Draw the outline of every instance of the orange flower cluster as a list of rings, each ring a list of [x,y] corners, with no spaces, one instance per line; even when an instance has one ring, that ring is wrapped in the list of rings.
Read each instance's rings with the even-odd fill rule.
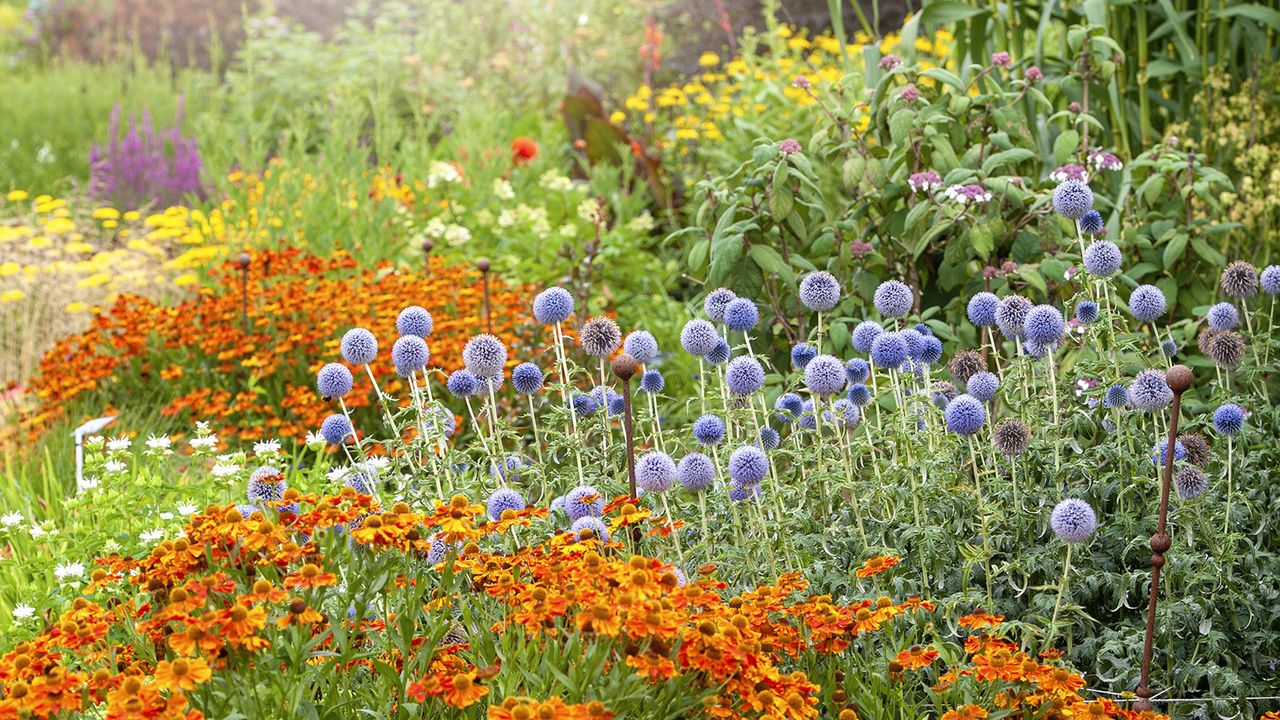
[[[565,703],[557,696],[544,701],[539,701],[525,697],[508,697],[499,705],[489,707],[487,717],[491,720],[610,720],[613,716],[599,700],[588,703],[571,705]]]
[[[464,342],[483,328],[483,292],[478,272],[432,258],[426,273],[385,266],[362,272],[350,256],[340,253],[323,260],[292,250],[256,254],[248,270],[247,325],[242,316],[242,271],[234,262],[224,265],[217,278],[219,287],[175,307],[166,307],[136,295],[124,295],[85,332],[59,341],[45,356],[31,387],[38,403],[7,431],[11,442],[23,430],[34,440],[60,418],[92,417],[125,405],[134,397],[158,397],[163,415],[211,422],[222,436],[253,440],[268,435],[295,439],[316,428],[333,409],[314,388],[314,372],[326,362],[337,360],[340,335],[352,327],[366,326],[385,344],[382,364],[372,367],[386,393],[407,396],[408,390],[385,354],[395,336],[395,319],[405,304],[421,304],[434,314],[434,331],[430,339],[433,366],[459,362]],[[524,289],[489,278],[494,330],[518,354],[527,333],[517,319],[525,317],[531,294]],[[371,423],[380,422],[369,380],[362,368],[353,368],[357,388],[345,402]]]

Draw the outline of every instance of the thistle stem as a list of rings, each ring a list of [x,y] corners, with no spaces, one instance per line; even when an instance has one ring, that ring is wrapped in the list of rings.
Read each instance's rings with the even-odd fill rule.
[[[1056,634],[1058,618],[1062,603],[1068,584],[1069,574],[1071,566],[1072,544],[1067,542],[1067,546],[1062,575],[1060,581],[1056,600],[1049,627],[1046,632],[1046,639],[1042,652],[1050,649]]]

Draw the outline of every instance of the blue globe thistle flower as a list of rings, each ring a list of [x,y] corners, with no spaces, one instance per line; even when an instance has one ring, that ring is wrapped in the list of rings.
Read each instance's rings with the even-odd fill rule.
[[[277,467],[269,465],[263,465],[254,470],[250,475],[247,488],[247,499],[252,503],[278,502],[283,500],[283,496],[287,486],[283,475]]]
[[[246,504],[237,504],[236,509],[240,514],[243,519],[248,519],[256,512],[260,511],[256,505]]]
[[[712,365],[715,366],[725,363],[730,358],[730,347],[725,340],[720,339],[709,353],[705,356],[705,360]]]
[[[736,483],[731,483],[728,489],[728,496],[730,501],[734,503],[740,503],[748,501],[759,502],[762,495],[761,487],[757,485],[743,485]]]
[[[996,316],[999,300],[993,293],[984,291],[973,295],[967,305],[967,316],[971,323],[979,327],[996,325]]]
[[[718,417],[711,414],[704,414],[695,421],[692,428],[693,436],[698,443],[705,446],[716,445],[723,441],[725,434],[725,423]]]
[[[320,433],[327,443],[334,445],[342,445],[347,437],[352,434],[353,430],[351,424],[344,414],[331,414],[321,423]]]
[[[761,428],[759,437],[760,445],[764,450],[768,451],[776,449],[780,444],[780,435],[777,430],[767,426]]]
[[[343,483],[345,487],[349,487],[359,494],[367,495],[371,496],[375,494],[375,481],[372,473],[362,472],[356,472],[348,476]]]
[[[353,388],[353,377],[350,371],[345,365],[338,363],[328,363],[321,368],[317,375],[317,388],[322,397],[326,399],[344,398]]]
[[[392,348],[391,355],[394,367],[400,376],[407,378],[425,367],[430,357],[429,349],[426,342],[420,337],[416,335],[403,335],[395,341]]]
[[[830,355],[823,354],[816,357],[805,367],[804,380],[806,386],[812,393],[822,396],[828,396],[842,391],[847,383],[844,365],[840,360]]]
[[[1007,296],[998,303],[995,315],[996,324],[1006,338],[1012,340],[1023,338],[1025,318],[1034,305],[1026,298],[1016,294]]]
[[[526,503],[520,492],[510,488],[499,488],[490,495],[487,501],[487,513],[490,520],[497,521],[501,519],[503,513],[508,510],[518,512],[525,509]]]
[[[971,376],[968,381],[966,387],[968,394],[982,401],[990,401],[995,395],[1000,386],[1000,380],[995,374],[988,371],[982,371]]]
[[[430,548],[427,555],[426,564],[433,567],[446,561],[451,551],[455,554],[461,550],[461,543],[446,543],[442,537],[437,536],[432,538]]]
[[[803,411],[803,399],[795,393],[787,392],[779,396],[775,402],[774,409],[783,411],[775,415],[780,421],[786,423],[790,422],[800,415]]]
[[[1083,234],[1094,235],[1101,233],[1104,228],[1104,221],[1100,213],[1095,210],[1090,210],[1078,219],[1079,229]]]
[[[686,455],[681,459],[677,467],[677,478],[681,485],[692,492],[700,492],[712,486],[715,478],[715,468],[712,460],[702,453],[693,452]]]
[[[726,307],[733,301],[737,299],[737,295],[731,290],[722,287],[710,292],[704,300],[704,312],[709,320],[713,322],[724,322]]]
[[[1042,344],[1028,340],[1023,343],[1022,348],[1024,354],[1035,359],[1044,359],[1053,353],[1058,347],[1057,343]]]
[[[1261,272],[1260,279],[1261,289],[1266,293],[1272,295],[1280,294],[1280,265],[1269,265]]]
[[[1236,308],[1233,304],[1225,302],[1221,302],[1212,306],[1207,313],[1207,317],[1208,325],[1215,330],[1227,330],[1234,329],[1239,321],[1238,312]]]
[[[886,332],[880,334],[872,344],[871,353],[871,359],[877,366],[892,370],[900,367],[908,359],[908,350],[906,342],[899,333]]]
[[[833,410],[827,410],[823,412],[824,423],[833,426],[848,428],[856,427],[862,418],[861,409],[846,398],[840,398],[832,404]]]
[[[870,367],[866,360],[859,358],[854,358],[845,363],[845,369],[847,382],[852,383],[863,383],[869,378],[870,372]]]
[[[906,342],[908,358],[914,359],[919,354],[925,337],[913,328],[909,328],[896,333]]]
[[[859,323],[855,328],[851,335],[851,341],[855,349],[859,352],[865,354],[870,353],[872,345],[877,337],[884,332],[883,328],[876,322],[867,320]]]
[[[1164,315],[1166,311],[1167,301],[1162,291],[1154,285],[1146,284],[1137,287],[1130,296],[1128,305],[1131,313],[1139,320],[1143,322],[1152,322]]]
[[[1063,500],[1056,505],[1051,514],[1050,523],[1053,532],[1063,541],[1069,543],[1076,543],[1087,539],[1095,532],[1098,523],[1096,515],[1091,506],[1083,500],[1071,498]]]
[[[933,365],[939,363],[941,359],[943,351],[943,347],[941,339],[931,335],[924,338],[918,354],[914,359],[918,362],[924,365]]]
[[[958,394],[955,386],[949,382],[943,381],[935,384],[933,393],[930,400],[933,405],[938,408],[944,410]]]
[[[575,302],[573,297],[568,291],[561,287],[553,287],[540,292],[533,301],[533,314],[538,321],[547,325],[553,325],[564,321],[574,312]]]
[[[341,354],[348,363],[355,365],[363,365],[368,364],[377,356],[378,344],[376,338],[370,331],[364,328],[353,328],[345,333],[340,342]]]
[[[579,541],[591,538],[607,544],[610,540],[610,534],[607,525],[598,517],[587,516],[579,518],[573,522],[570,531]]]
[[[615,416],[624,412],[625,406],[622,396],[610,388],[604,389],[599,386],[595,386],[590,392],[591,397],[597,406],[605,408],[609,416]]]
[[[584,352],[590,356],[603,359],[608,357],[621,346],[621,330],[613,319],[606,317],[595,317],[588,320],[579,331],[577,338],[577,342]]]
[[[909,313],[914,303],[914,296],[910,288],[902,282],[895,280],[882,282],[873,295],[873,303],[879,313],[886,318],[894,318],[904,316]]]
[[[1153,412],[1170,404],[1173,399],[1173,393],[1167,383],[1164,372],[1154,369],[1148,369],[1139,373],[1131,383],[1129,390],[1130,402],[1136,408],[1145,412]]]
[[[1150,458],[1153,464],[1157,467],[1162,467],[1165,463],[1167,459],[1167,439],[1162,438],[1154,442],[1152,446]],[[1186,461],[1187,453],[1185,447],[1180,440],[1175,439],[1174,459],[1175,463]]]
[[[396,322],[397,331],[402,335],[413,335],[425,339],[433,332],[433,319],[431,315],[425,308],[418,306],[408,306],[399,313]]]
[[[695,356],[706,356],[714,349],[721,339],[715,328],[710,322],[700,319],[694,319],[687,322],[681,332],[681,346],[688,353]]]
[[[1178,347],[1175,341],[1169,339],[1161,342],[1161,351],[1168,359],[1174,359],[1177,355],[1178,351]]]
[[[623,345],[624,351],[641,364],[649,364],[657,358],[659,351],[658,344],[655,337],[649,331],[633,331],[626,336]]]
[[[583,485],[575,488],[565,495],[563,506],[566,513],[571,520],[576,520],[583,517],[594,516],[599,516],[603,513],[604,503],[603,495],[591,485]]]
[[[1123,385],[1115,384],[1106,391],[1103,402],[1104,407],[1111,409],[1120,409],[1126,407],[1129,403],[1129,392]]]
[[[817,356],[817,351],[811,346],[806,343],[798,343],[792,347],[790,355],[792,367],[798,370],[803,370],[812,359]]]
[[[799,296],[802,304],[808,309],[820,312],[830,311],[837,305],[840,299],[840,287],[838,281],[831,273],[824,271],[817,271],[808,274],[802,279],[799,288]]]
[[[1099,316],[1099,307],[1095,302],[1086,300],[1081,302],[1077,305],[1076,312],[1076,319],[1083,324],[1091,324],[1097,320]]]
[[[1122,261],[1122,256],[1118,246],[1108,240],[1093,240],[1084,251],[1083,260],[1085,268],[1093,277],[1109,277],[1119,271]]]
[[[636,460],[636,483],[638,488],[648,493],[659,493],[666,492],[674,485],[677,475],[677,467],[672,458],[663,452],[652,451],[643,455]]]
[[[934,335],[933,331],[925,322],[920,322],[915,325],[914,329],[926,337],[930,337]]]
[[[729,474],[731,479],[738,484],[743,486],[760,484],[769,473],[769,460],[764,451],[754,445],[742,445],[731,454],[728,465]]]
[[[753,357],[747,356],[741,356],[729,362],[725,372],[725,383],[730,392],[736,395],[748,395],[758,391],[763,387],[765,376],[764,370],[760,363]]]
[[[507,455],[502,461],[490,463],[490,475],[494,478],[502,482],[518,479],[519,471],[527,467],[524,461],[521,457],[514,455]]]
[[[460,369],[450,374],[446,382],[446,386],[449,393],[457,398],[466,398],[475,394],[479,388],[479,380],[474,373],[466,369]]]
[[[816,420],[816,415],[814,411],[814,402],[811,400],[804,400],[802,406],[802,410],[797,419],[797,425],[803,429],[814,429],[817,427]]]
[[[1209,484],[1208,478],[1202,470],[1193,466],[1181,468],[1174,476],[1174,484],[1180,496],[1185,499],[1194,499],[1204,494]]]
[[[966,394],[960,394],[948,403],[944,412],[944,419],[949,430],[962,435],[970,435],[979,431],[985,422],[987,413],[982,402],[973,396]]]
[[[731,331],[746,332],[751,330],[758,324],[760,316],[758,308],[753,301],[743,298],[737,298],[726,306],[724,316],[724,323]]]
[[[1066,329],[1065,321],[1061,312],[1055,307],[1048,305],[1037,305],[1028,312],[1024,321],[1024,335],[1029,342],[1044,346],[1055,345],[1061,341]]]
[[[507,358],[507,348],[501,340],[491,334],[481,334],[471,338],[466,344],[462,353],[464,364],[469,371],[479,378],[493,377],[502,374]]]
[[[1053,191],[1052,204],[1056,212],[1071,220],[1079,220],[1093,208],[1093,193],[1086,184],[1077,180],[1066,180],[1058,185]]]
[[[665,380],[661,372],[656,369],[645,370],[641,378],[640,385],[640,391],[651,394],[657,394],[662,392],[665,386]]]
[[[1213,413],[1213,423],[1215,428],[1220,434],[1230,436],[1238,434],[1243,428],[1246,418],[1246,414],[1243,408],[1235,404],[1228,403],[1220,406]]]
[[[865,384],[859,383],[855,383],[850,385],[847,391],[846,398],[852,403],[860,407],[865,406],[871,402],[871,395],[869,390]]]
[[[532,362],[525,362],[518,365],[512,370],[511,377],[513,386],[518,393],[525,395],[531,395],[541,390],[544,382],[544,376],[542,370]]]
[[[439,432],[443,438],[448,438],[452,436],[456,429],[456,421],[453,414],[443,408],[437,407],[435,413],[430,414],[426,419],[428,424],[434,431]]]

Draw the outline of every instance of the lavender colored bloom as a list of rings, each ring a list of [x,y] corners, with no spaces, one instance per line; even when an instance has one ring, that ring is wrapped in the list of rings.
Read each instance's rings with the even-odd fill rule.
[[[714,326],[708,320],[694,319],[687,322],[681,332],[681,345],[684,350],[692,355],[699,356],[705,356],[713,350],[721,339]]]
[[[846,378],[849,383],[862,383],[866,381],[870,374],[870,367],[866,360],[859,358],[855,358],[848,361],[845,365]]]
[[[1052,205],[1059,214],[1071,220],[1078,220],[1093,208],[1093,195],[1089,187],[1084,183],[1077,180],[1068,180],[1061,183],[1054,189],[1052,197]]]
[[[717,416],[710,414],[706,414],[699,417],[693,424],[692,432],[695,439],[699,444],[706,446],[716,445],[723,441],[725,434],[725,426],[723,421]]]
[[[732,301],[726,306],[724,316],[724,323],[731,330],[742,332],[747,332],[753,329],[759,321],[759,310],[753,301],[741,297]]]
[[[715,366],[725,363],[730,358],[730,348],[726,340],[720,339],[712,350],[705,356],[705,360],[712,365]]]
[[[816,428],[816,416],[814,412],[814,404],[813,400],[804,400],[802,404],[802,409],[800,414],[797,419],[797,424],[800,428],[812,430]]]
[[[486,504],[488,517],[493,521],[501,520],[503,512],[510,510],[517,512],[525,509],[526,503],[520,492],[510,488],[499,488],[489,496]]]
[[[1103,402],[1104,407],[1111,409],[1117,409],[1126,407],[1129,403],[1129,392],[1123,385],[1115,384],[1106,391]]]
[[[692,492],[699,492],[711,487],[715,479],[715,467],[711,459],[702,453],[694,452],[686,455],[682,458],[677,466],[677,478],[681,485]]]
[[[997,309],[999,305],[999,299],[992,293],[984,291],[975,294],[969,301],[967,307],[967,315],[971,323],[979,327],[995,325]]]
[[[791,350],[790,356],[793,368],[803,370],[812,359],[817,356],[817,351],[811,346],[806,343],[797,343]]]
[[[808,309],[820,312],[824,312],[832,310],[840,300],[840,289],[838,281],[831,273],[824,271],[818,271],[807,274],[802,280],[799,287],[799,296],[801,301]]]
[[[729,303],[737,299],[737,295],[731,290],[722,287],[708,293],[704,301],[704,311],[708,319],[713,322],[724,322],[725,311]]]
[[[344,444],[346,437],[352,434],[353,429],[348,419],[342,414],[331,414],[322,422],[320,434],[329,444],[338,445]]]
[[[648,331],[639,330],[629,333],[624,340],[623,350],[641,364],[649,364],[658,357],[659,347],[655,337]]]
[[[1152,368],[1139,373],[1132,382],[1129,389],[1130,402],[1136,408],[1145,412],[1153,412],[1166,406],[1173,401],[1173,393],[1167,383],[1164,372]]]
[[[730,478],[741,486],[759,485],[769,473],[769,460],[764,451],[753,445],[743,445],[736,449],[729,458],[728,467]]]
[[[989,190],[980,184],[973,184],[963,185],[955,184],[948,187],[944,192],[947,198],[962,205],[979,204],[989,202],[993,196]]]
[[[924,340],[924,336],[913,328],[909,328],[896,333],[903,339],[906,344],[908,357],[912,359],[917,358],[922,349]]]
[[[180,101],[173,128],[159,132],[155,131],[149,111],[143,110],[140,119],[130,118],[128,132],[121,137],[121,106],[116,104],[110,116],[108,130],[110,140],[105,148],[95,143],[89,154],[88,162],[90,173],[88,192],[92,197],[108,201],[117,208],[138,209],[151,205],[159,207],[183,205],[189,195],[203,200],[206,196],[200,180],[202,164],[196,140],[182,136],[183,105]]]
[[[511,373],[512,384],[518,393],[526,395],[534,394],[542,388],[544,381],[543,371],[536,364],[529,362],[525,362],[516,366]]]
[[[645,370],[641,378],[640,385],[640,391],[651,394],[657,394],[662,392],[665,386],[665,380],[661,372],[656,369]]]
[[[1060,342],[1065,332],[1065,321],[1060,311],[1055,307],[1048,305],[1039,305],[1034,307],[1028,312],[1024,321],[1024,334],[1028,342],[1043,346],[1055,345]]]
[[[1122,256],[1118,246],[1108,240],[1093,240],[1085,250],[1083,257],[1085,269],[1092,275],[1098,277],[1108,277],[1115,274],[1120,268],[1122,261]]]
[[[816,357],[805,367],[804,381],[807,388],[816,395],[826,396],[834,394],[843,390],[847,382],[844,365],[835,357],[823,354]]]
[[[377,340],[371,332],[364,328],[353,328],[345,333],[340,342],[341,353],[347,362],[354,365],[364,365],[369,363],[376,357],[378,348]]]
[[[790,155],[802,152],[802,147],[798,141],[792,138],[788,138],[779,142],[777,146],[778,151],[783,155]]]
[[[1024,323],[1027,315],[1032,308],[1032,303],[1027,299],[1019,295],[1009,295],[999,302],[995,315],[996,323],[1003,335],[1008,339],[1012,340],[1022,338],[1024,334]]]
[[[671,457],[664,453],[656,451],[652,451],[643,455],[636,460],[636,483],[638,488],[648,493],[659,493],[666,492],[674,485],[677,475],[677,467]]]
[[[247,497],[250,502],[255,503],[277,502],[282,501],[284,493],[287,487],[282,474],[278,468],[270,465],[265,465],[259,467],[252,472],[249,479],[247,489]]]
[[[565,495],[563,506],[566,513],[571,520],[577,520],[584,517],[593,516],[599,517],[603,512],[604,504],[603,495],[591,485],[583,485],[575,488]]]
[[[754,357],[746,356],[740,356],[729,363],[725,371],[725,379],[726,385],[730,392],[736,395],[748,395],[761,389],[764,383],[765,374],[762,366]]]
[[[759,444],[761,448],[767,451],[776,449],[779,445],[781,440],[778,432],[772,428],[767,426],[761,428],[759,438]]]
[[[880,284],[874,293],[873,302],[877,310],[883,317],[892,318],[904,316],[910,311],[914,303],[914,297],[910,288],[902,282],[895,280],[890,280]]]
[[[863,383],[856,383],[849,386],[846,397],[853,404],[861,407],[870,403],[871,397],[869,389]]]
[[[856,427],[861,420],[862,416],[860,407],[845,398],[840,398],[832,404],[833,410],[824,411],[823,416],[824,422],[832,426],[848,428]]]
[[[1167,459],[1167,439],[1161,438],[1153,444],[1150,458],[1153,464],[1157,467],[1162,467],[1165,463]],[[1174,459],[1175,463],[1181,462],[1185,460],[1187,456],[1186,448],[1181,441],[1175,439]]]
[[[611,355],[621,345],[621,332],[616,322],[609,317],[596,317],[588,320],[579,331],[577,339],[578,345],[590,356],[603,359]]]
[[[1083,215],[1078,221],[1080,231],[1084,234],[1091,235],[1096,235],[1103,232],[1105,226],[1104,221],[1100,213],[1095,210],[1090,210]]]
[[[536,319],[540,322],[547,325],[553,325],[564,321],[574,312],[575,302],[573,297],[568,291],[561,287],[553,287],[540,292],[535,298],[533,304],[533,312]]]
[[[600,518],[591,516],[577,518],[571,525],[570,532],[580,541],[591,538],[607,544],[610,540],[610,534],[607,526]]]
[[[1166,311],[1167,302],[1163,293],[1157,286],[1147,284],[1138,286],[1131,295],[1128,303],[1130,311],[1137,319],[1143,322],[1152,322],[1164,315]]]
[[[1263,291],[1268,294],[1273,295],[1280,294],[1280,265],[1269,265],[1261,272],[1260,279],[1260,284]]]
[[[877,366],[889,369],[897,369],[908,359],[908,350],[906,342],[899,333],[886,332],[879,335],[872,344],[871,351],[871,359]]]
[[[1230,436],[1238,434],[1243,428],[1246,417],[1244,409],[1238,405],[1229,403],[1219,406],[1213,413],[1213,423],[1215,428],[1220,434]]]
[[[476,394],[479,387],[479,380],[474,373],[466,369],[460,369],[450,374],[446,382],[446,386],[449,393],[455,397],[460,398],[466,398]]]
[[[1056,183],[1060,183],[1071,180],[1087,183],[1089,175],[1088,171],[1084,166],[1074,163],[1069,163],[1058,167],[1049,174],[1049,179]]]
[[[1235,328],[1239,321],[1237,309],[1231,303],[1221,302],[1212,306],[1207,313],[1207,319],[1209,326],[1215,330],[1229,330]]]
[[[942,179],[936,171],[929,170],[911,174],[908,179],[908,185],[913,193],[918,192],[927,192],[941,186]]]
[[[856,326],[852,334],[851,339],[853,346],[858,352],[866,354],[870,353],[873,344],[876,338],[884,332],[883,328],[877,323],[873,321],[863,321]]]
[[[1076,543],[1087,539],[1095,532],[1098,522],[1095,512],[1089,504],[1082,500],[1072,498],[1064,500],[1057,504],[1051,513],[1050,524],[1053,531],[1062,541],[1069,543]]]
[[[924,365],[933,365],[939,363],[941,359],[943,351],[942,341],[934,336],[930,335],[925,337],[918,354],[915,360]]]
[[[966,387],[968,394],[982,401],[990,401],[995,395],[1000,386],[1000,380],[995,374],[988,371],[982,371],[971,376],[968,381]]]
[[[944,411],[944,419],[949,430],[962,435],[970,435],[979,431],[985,422],[987,414],[982,402],[973,396],[966,394],[961,394],[949,402]]]
[[[1087,155],[1087,161],[1097,169],[1100,170],[1117,171],[1123,168],[1123,164],[1117,156],[1112,153],[1104,151],[1100,149],[1094,149]]]
[[[317,388],[322,397],[329,399],[345,397],[353,388],[353,378],[351,372],[346,366],[339,363],[327,363],[317,374]]]
[[[774,408],[783,412],[776,416],[783,422],[789,422],[799,416],[803,411],[803,399],[797,394],[788,392],[783,394],[776,399]]]
[[[362,472],[356,472],[347,477],[343,483],[344,487],[349,487],[359,494],[366,495],[374,495],[376,489],[374,477],[370,473]]]
[[[408,378],[426,366],[430,356],[429,349],[425,341],[417,335],[403,335],[394,342],[391,352],[391,357],[397,373],[402,377]]]
[[[433,318],[427,310],[419,306],[408,306],[401,311],[397,318],[396,324],[397,330],[401,335],[414,335],[425,339],[433,332]]]
[[[570,399],[571,405],[574,412],[577,417],[586,417],[595,413],[599,408],[598,404],[590,395],[577,395]]]
[[[1099,307],[1095,302],[1086,300],[1081,302],[1077,305],[1076,314],[1076,319],[1083,324],[1091,324],[1097,320],[1099,316]]]
[[[740,503],[748,501],[759,502],[762,495],[762,491],[760,485],[743,485],[736,483],[731,483],[728,492],[728,496],[731,502],[736,503]]]

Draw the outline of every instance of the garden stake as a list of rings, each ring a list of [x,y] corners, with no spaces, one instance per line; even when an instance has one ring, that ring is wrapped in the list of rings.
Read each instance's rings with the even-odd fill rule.
[[[480,258],[477,263],[477,267],[482,275],[483,293],[483,301],[484,319],[487,333],[493,334],[490,297],[489,280],[490,261],[486,258]]]
[[[426,276],[430,276],[430,260],[431,254],[434,248],[434,241],[427,239],[422,242],[422,249],[424,253],[424,268]]]
[[[1183,365],[1175,365],[1166,373],[1166,382],[1174,394],[1170,412],[1170,418],[1156,533],[1150,538],[1150,546],[1153,552],[1151,560],[1152,572],[1139,684],[1135,692],[1139,699],[1133,706],[1138,712],[1153,710],[1153,704],[1149,701],[1153,694],[1149,682],[1161,570],[1165,562],[1165,553],[1171,548],[1171,541],[1166,532],[1170,490],[1174,460],[1174,453],[1182,394],[1191,387],[1194,378],[1190,369]]]
[[[248,280],[249,268],[251,261],[251,255],[247,252],[242,252],[238,257],[238,264],[242,271],[242,330],[243,334],[247,335],[249,331],[247,312],[248,300]]]
[[[623,416],[623,425],[626,447],[629,497],[633,498],[637,497],[634,455],[634,445],[630,381],[638,367],[634,358],[626,353],[621,353],[612,360],[612,371],[622,382],[624,407]]]

